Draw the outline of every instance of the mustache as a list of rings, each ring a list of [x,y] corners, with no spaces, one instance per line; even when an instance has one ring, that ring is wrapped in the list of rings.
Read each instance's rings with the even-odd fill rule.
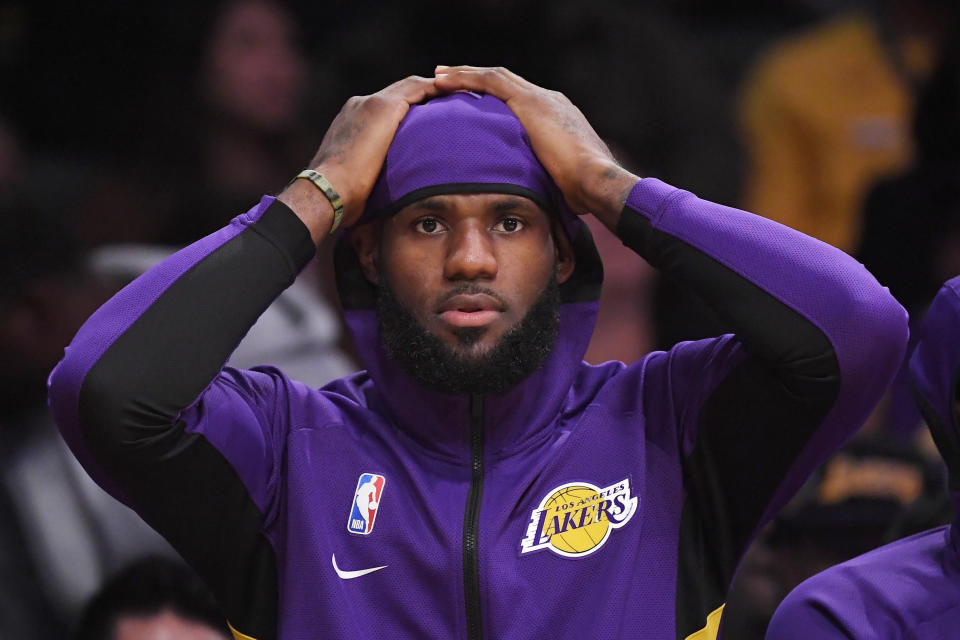
[[[480,294],[488,296],[495,300],[505,308],[509,307],[505,300],[498,294],[494,291],[477,283],[469,282],[464,282],[458,284],[440,296],[436,304],[440,305],[458,295],[471,295]]]

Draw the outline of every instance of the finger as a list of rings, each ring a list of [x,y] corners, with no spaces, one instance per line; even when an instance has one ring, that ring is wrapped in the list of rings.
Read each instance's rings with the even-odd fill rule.
[[[449,67],[437,72],[435,83],[438,88],[444,91],[450,91],[465,90],[486,93],[507,101],[515,95],[519,88],[519,77],[505,69],[462,66]]]
[[[435,97],[444,91],[436,86],[434,79],[417,76],[411,76],[394,83],[385,88],[384,92],[401,98],[409,104],[416,104],[428,98]]]
[[[487,67],[477,67],[466,65],[449,66],[447,65],[436,65],[434,72],[435,76],[444,75],[448,74],[452,71],[470,71],[481,72],[487,70],[496,72],[518,85],[530,88],[539,88],[519,75],[503,67],[497,67],[493,68]]]

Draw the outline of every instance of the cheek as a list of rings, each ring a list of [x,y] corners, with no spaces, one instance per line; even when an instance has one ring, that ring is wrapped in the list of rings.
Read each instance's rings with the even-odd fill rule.
[[[502,251],[499,263],[499,273],[505,286],[509,283],[511,292],[516,297],[518,302],[522,300],[524,308],[529,308],[544,290],[555,267],[554,250],[553,244],[548,240],[542,240],[522,247],[515,247],[510,251]]]
[[[385,278],[400,303],[419,316],[425,315],[423,309],[427,306],[432,298],[439,294],[438,288],[442,286],[442,262],[429,250],[422,247],[403,246],[401,247],[385,247],[380,254],[380,277]]]

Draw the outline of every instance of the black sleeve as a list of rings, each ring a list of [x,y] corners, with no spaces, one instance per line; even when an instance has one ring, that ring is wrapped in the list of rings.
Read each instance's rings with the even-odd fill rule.
[[[251,326],[313,256],[315,250],[305,226],[283,203],[266,201],[251,214],[239,217],[228,227],[188,247],[132,283],[97,312],[81,330],[61,364],[51,377],[51,402],[65,436],[70,440],[69,387],[85,359],[93,362],[79,384],[76,413],[81,440],[101,470],[145,520],[166,537],[212,588],[233,627],[260,640],[275,637],[277,617],[277,571],[273,548],[262,532],[265,514],[233,464],[200,433],[191,433],[180,416],[218,376],[226,360]],[[270,398],[260,401],[228,381],[222,385],[234,393],[236,421],[255,423],[252,430],[270,422]],[[260,438],[260,449],[254,452],[266,465],[275,464],[279,454]],[[97,355],[96,344],[118,324],[128,326]],[[269,396],[269,375],[265,377],[263,394]]]

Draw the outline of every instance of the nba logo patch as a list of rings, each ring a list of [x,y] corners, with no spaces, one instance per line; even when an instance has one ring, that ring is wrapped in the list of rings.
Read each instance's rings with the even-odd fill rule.
[[[352,533],[366,535],[371,534],[379,507],[385,481],[385,476],[369,473],[363,473],[359,478],[348,521],[347,530]]]
[[[563,557],[574,558],[585,556],[597,551],[608,539],[613,531],[626,525],[637,510],[638,498],[631,495],[629,477],[619,482],[602,488],[587,482],[566,483],[555,488],[544,497],[537,508],[532,511],[526,533],[521,542],[521,555],[546,548]]]

